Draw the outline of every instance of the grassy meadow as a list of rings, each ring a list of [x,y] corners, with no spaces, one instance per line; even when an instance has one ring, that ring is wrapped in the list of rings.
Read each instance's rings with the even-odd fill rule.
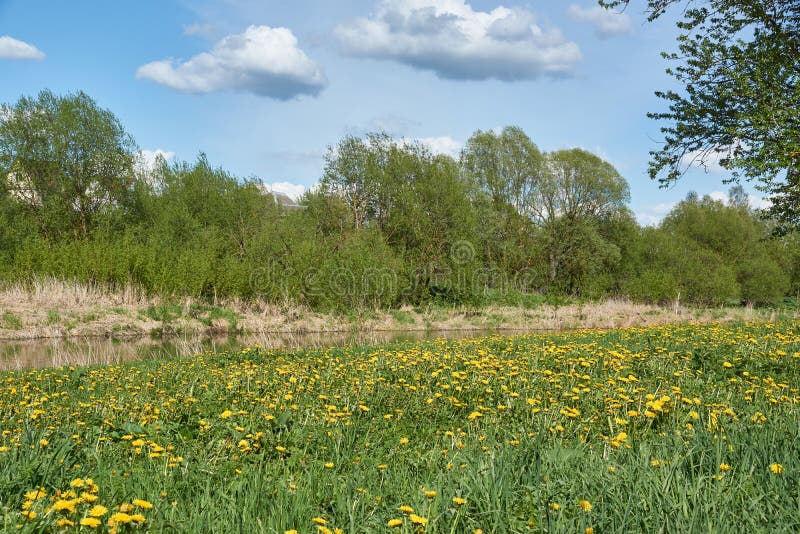
[[[0,530],[21,532],[104,531],[295,533],[314,532],[626,532],[797,531],[800,527],[800,330],[795,322],[771,324],[691,324],[399,344],[388,346],[289,352],[251,348],[239,352],[99,367],[67,367],[0,373]]]

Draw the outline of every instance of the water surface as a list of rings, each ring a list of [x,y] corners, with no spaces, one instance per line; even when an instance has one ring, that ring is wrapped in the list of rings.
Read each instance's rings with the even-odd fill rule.
[[[21,369],[78,365],[116,364],[122,362],[147,359],[154,359],[208,352],[213,353],[239,349],[257,344],[266,348],[307,349],[323,347],[380,344],[401,341],[416,341],[445,338],[477,337],[497,332],[493,330],[449,331],[423,331],[339,332],[303,333],[277,333],[221,338],[185,338],[120,340],[100,338],[21,340],[0,340],[0,370]]]

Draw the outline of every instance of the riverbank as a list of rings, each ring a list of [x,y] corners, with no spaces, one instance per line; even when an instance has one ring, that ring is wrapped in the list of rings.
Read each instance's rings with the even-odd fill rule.
[[[432,305],[383,311],[368,310],[346,314],[327,314],[292,305],[280,306],[259,302],[222,301],[212,304],[195,299],[167,300],[148,297],[132,289],[115,292],[95,287],[48,280],[25,286],[11,286],[0,289],[0,339],[97,338],[132,339],[146,337],[205,337],[235,334],[249,335],[271,333],[362,332],[436,330],[512,330],[529,331],[646,326],[691,321],[700,322],[738,320],[771,320],[797,317],[797,310],[759,309],[744,307],[716,308],[664,307],[614,300],[590,303],[542,304],[528,308],[490,305],[478,308]]]

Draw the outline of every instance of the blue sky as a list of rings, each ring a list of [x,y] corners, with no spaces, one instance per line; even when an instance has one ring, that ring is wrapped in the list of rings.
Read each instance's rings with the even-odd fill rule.
[[[294,193],[320,179],[324,150],[344,136],[382,129],[395,136],[424,140],[440,151],[455,153],[475,130],[520,125],[543,151],[578,146],[596,153],[616,166],[631,185],[631,207],[642,223],[654,223],[690,190],[718,195],[727,190],[722,169],[691,169],[680,183],[666,191],[646,177],[648,151],[658,148],[659,124],[644,115],[664,107],[652,92],[673,86],[659,52],[674,49],[677,32],[671,17],[647,24],[636,1],[623,15],[597,11],[594,0],[557,1],[417,0],[261,0],[147,1],[132,2],[0,0],[0,102],[9,103],[47,87],[58,93],[83,90],[118,116],[143,151],[164,151],[174,158],[192,160],[202,150],[212,163],[243,177],[254,177]]]

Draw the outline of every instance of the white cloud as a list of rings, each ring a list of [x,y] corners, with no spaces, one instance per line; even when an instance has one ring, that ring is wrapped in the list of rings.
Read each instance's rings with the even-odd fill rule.
[[[289,100],[304,94],[316,96],[327,86],[327,79],[322,69],[298,47],[298,42],[292,31],[286,28],[273,28],[266,26],[250,26],[244,33],[231,35],[223,38],[209,51],[194,56],[187,61],[181,62],[172,59],[152,62],[137,69],[136,77],[147,79],[181,92],[192,93],[209,93],[227,90],[244,91],[280,100]]]
[[[676,203],[661,203],[659,204],[645,206],[641,209],[635,211],[636,218],[641,225],[646,226],[657,226],[664,218],[676,205]]]
[[[264,184],[265,189],[269,192],[274,193],[281,193],[285,194],[294,200],[298,200],[306,191],[306,187],[302,185],[288,182],[274,182],[270,183]]]
[[[0,59],[25,60],[42,60],[46,57],[44,53],[34,46],[6,35],[0,37]]]
[[[583,58],[578,45],[566,39],[558,29],[544,29],[538,24],[532,12],[522,8],[508,8],[501,6],[489,11],[475,11],[466,0],[382,0],[378,5],[376,13],[370,18],[358,18],[338,26],[335,30],[336,37],[346,52],[352,55],[377,59],[393,60],[415,68],[433,71],[441,78],[460,80],[474,80],[497,79],[507,81],[532,79],[545,75],[557,77],[571,74],[573,66]]]
[[[574,4],[569,6],[567,11],[569,16],[574,20],[588,23],[592,25],[598,37],[604,39],[612,36],[631,32],[632,28],[630,17],[627,14],[616,12],[597,6],[586,8]]]
[[[772,204],[769,199],[748,194],[747,199],[749,206],[754,209],[768,209]],[[721,191],[714,191],[706,195],[713,200],[721,202],[725,204],[730,204],[730,198],[729,194]]]
[[[438,137],[427,137],[415,139],[419,142],[429,147],[433,153],[438,154],[448,155],[454,158],[458,158],[463,145],[461,142],[456,140],[449,136],[442,136]]]
[[[162,157],[167,162],[174,158],[175,154],[173,151],[166,151],[160,148],[153,150],[140,150],[140,162],[149,169],[155,165],[158,156]]]

